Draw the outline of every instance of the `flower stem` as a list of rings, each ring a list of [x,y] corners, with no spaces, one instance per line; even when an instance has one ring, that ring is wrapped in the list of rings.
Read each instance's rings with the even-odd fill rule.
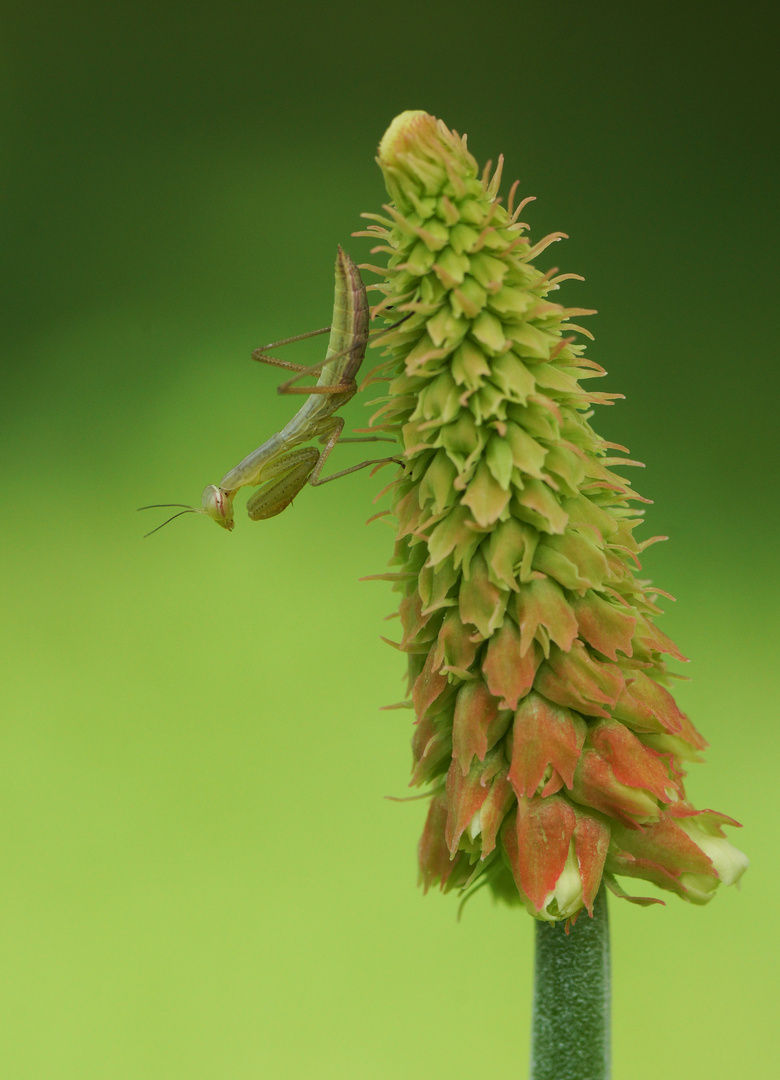
[[[594,902],[592,919],[583,912],[567,936],[562,923],[536,922],[534,989],[530,1080],[609,1080],[611,1072],[610,1023],[610,957],[608,911],[603,884]]]

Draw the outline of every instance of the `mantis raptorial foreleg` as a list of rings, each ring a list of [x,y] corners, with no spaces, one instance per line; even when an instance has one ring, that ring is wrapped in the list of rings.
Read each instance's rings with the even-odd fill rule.
[[[267,466],[264,475],[268,482],[247,501],[247,512],[251,520],[264,520],[277,515],[290,505],[295,497],[306,484],[320,456],[320,452],[313,446],[294,450],[278,458],[271,466]]]

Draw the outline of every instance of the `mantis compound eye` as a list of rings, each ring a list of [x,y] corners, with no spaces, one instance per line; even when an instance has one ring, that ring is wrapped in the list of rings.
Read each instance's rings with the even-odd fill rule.
[[[232,531],[234,527],[232,496],[223,489],[213,485],[209,485],[203,490],[202,503],[203,512],[228,531]]]

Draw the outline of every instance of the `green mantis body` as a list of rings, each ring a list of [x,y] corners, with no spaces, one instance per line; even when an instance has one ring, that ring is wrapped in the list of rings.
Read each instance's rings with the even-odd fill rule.
[[[357,390],[356,375],[364,359],[369,335],[369,309],[365,289],[358,267],[339,246],[335,269],[335,290],[332,326],[255,350],[253,358],[297,373],[279,388],[279,393],[306,394],[308,399],[283,429],[273,435],[226,474],[218,485],[209,485],[204,489],[201,508],[185,507],[182,513],[192,512],[206,514],[229,532],[234,528],[233,499],[241,487],[261,487],[247,502],[248,516],[253,520],[263,520],[281,513],[307,483],[316,486],[370,465],[395,460],[391,458],[365,462],[323,478],[321,474],[324,464],[341,435],[345,421],[334,414],[353,397]],[[268,349],[329,331],[330,335],[325,360],[311,367],[305,367],[269,356]],[[318,370],[320,374],[316,386],[292,386],[299,377]],[[311,446],[302,445],[316,439],[325,445],[322,452]],[[370,435],[367,440],[341,440],[346,441],[380,441]]]

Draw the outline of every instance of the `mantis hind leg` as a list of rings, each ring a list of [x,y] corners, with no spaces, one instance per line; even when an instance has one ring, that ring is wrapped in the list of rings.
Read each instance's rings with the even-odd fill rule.
[[[253,352],[251,359],[296,372],[294,376],[277,387],[277,393],[282,394],[318,395],[343,393],[356,388],[353,380],[326,386],[298,386],[292,385],[304,376],[320,374],[325,364],[339,359],[357,347],[354,345],[340,353],[328,357],[310,366],[296,364],[268,355],[265,350],[290,341],[295,341],[322,333],[330,329],[329,327],[264,347]]]
[[[308,479],[309,485],[318,486],[362,469],[369,466],[392,462],[403,466],[403,462],[396,458],[390,457],[366,461],[322,478],[321,473],[325,463],[334,447],[339,440],[344,427],[345,421],[340,417],[335,417],[327,421],[328,427],[321,431],[322,439],[326,444],[320,456]],[[346,441],[363,441],[361,440],[342,440]]]
[[[281,394],[318,395],[339,393],[354,389],[354,380],[328,386],[303,387],[292,385],[307,375],[319,375],[326,364],[339,360],[358,349],[365,348],[365,343],[355,342],[340,352],[326,357],[311,366],[300,365],[269,355],[268,350],[303,340],[329,332],[333,328],[329,326],[320,329],[280,340],[254,350],[252,354],[253,360],[296,372],[294,376],[278,386],[277,392]],[[397,322],[386,328],[377,328],[368,332],[369,336],[376,334],[385,334],[394,329],[411,316],[410,312]]]
[[[286,338],[261,347],[253,351],[252,360],[304,374],[309,369],[304,365],[297,364],[271,356],[269,350],[327,333],[332,329],[328,326],[316,330]]]
[[[315,447],[304,447],[282,455],[264,470],[266,481],[260,488],[247,502],[247,512],[250,520],[264,520],[277,515],[289,506],[308,480],[320,457],[320,453]]]

